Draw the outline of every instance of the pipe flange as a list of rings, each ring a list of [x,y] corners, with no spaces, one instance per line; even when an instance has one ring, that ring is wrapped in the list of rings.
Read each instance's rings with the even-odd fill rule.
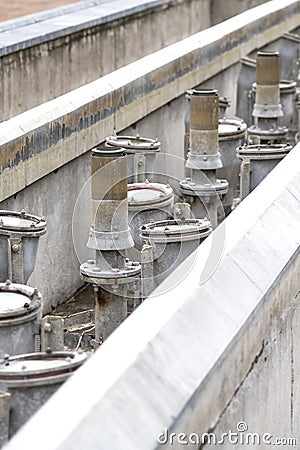
[[[0,322],[16,318],[22,316],[27,316],[38,311],[42,306],[42,296],[40,292],[35,288],[25,285],[15,283],[11,283],[8,279],[5,283],[0,283]]]
[[[203,239],[209,235],[212,231],[211,222],[206,218],[203,219],[172,220],[169,220],[153,222],[145,224],[140,227],[140,237],[145,242],[151,241],[151,243],[163,243],[180,242],[201,239]]]
[[[271,128],[267,130],[263,129],[260,128],[254,125],[248,128],[248,135],[251,136],[257,136],[261,138],[266,141],[267,140],[275,140],[284,139],[288,133],[288,129],[284,126],[278,127],[277,129],[273,129]]]
[[[222,179],[218,179],[213,183],[206,183],[202,185],[197,185],[191,180],[184,180],[180,182],[180,187],[181,191],[184,195],[193,196],[204,197],[202,196],[212,197],[217,195],[222,196],[226,194],[228,190],[229,184],[227,180]]]
[[[134,262],[127,260],[124,267],[120,269],[116,268],[112,268],[109,270],[105,270],[101,268],[96,266],[96,260],[89,260],[80,266],[80,271],[81,277],[84,281],[95,284],[124,284],[137,281],[137,277],[140,273],[141,269],[141,264],[138,262]]]
[[[292,146],[289,144],[274,144],[270,145],[266,144],[261,144],[259,145],[247,145],[239,147],[236,154],[239,159],[252,160],[259,160],[280,159],[284,158],[292,149]]]
[[[233,139],[237,139],[241,138],[246,135],[245,134],[247,130],[247,124],[242,120],[232,119],[222,118],[224,119],[219,119],[218,136],[219,134],[219,142],[224,141],[232,141]]]
[[[136,136],[117,135],[113,136],[107,136],[106,141],[107,146],[112,146],[124,148],[126,153],[138,153],[142,152],[144,153],[151,152],[149,153],[156,152],[160,151],[161,144],[157,139],[145,138],[137,134]]]

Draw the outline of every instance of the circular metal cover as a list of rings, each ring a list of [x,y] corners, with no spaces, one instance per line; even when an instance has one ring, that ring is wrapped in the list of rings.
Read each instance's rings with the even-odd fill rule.
[[[19,212],[12,211],[0,210],[0,232],[5,231],[25,232],[41,232],[41,234],[46,233],[46,220],[43,218],[29,214],[27,214],[23,211]]]
[[[72,372],[85,361],[86,357],[85,353],[65,352],[54,352],[50,353],[32,353],[14,356],[0,360],[0,381],[25,380],[41,378],[58,375],[59,374]]]
[[[3,291],[5,292],[0,292],[0,314],[3,312],[9,311],[10,312],[20,308],[24,308],[24,304],[28,302],[28,298],[24,295],[19,293],[7,292]]]
[[[5,320],[17,318],[28,314],[42,307],[42,299],[41,295],[38,290],[28,286],[24,285],[17,284],[13,284],[8,281],[5,283],[0,283],[0,321]]]
[[[241,158],[256,159],[273,159],[282,158],[289,153],[292,148],[290,144],[260,144],[256,145],[241,146],[237,150],[237,156]]]
[[[140,227],[141,237],[150,238],[154,242],[164,241],[175,242],[203,238],[207,236],[212,231],[211,222],[205,218],[203,219],[190,219],[182,221],[168,220],[148,223]]]
[[[146,182],[144,183],[136,183],[128,184],[128,200],[129,208],[134,207],[139,207],[145,205],[147,206],[152,205],[154,206],[161,203],[173,198],[173,189],[168,185],[160,183],[152,183]]]
[[[128,153],[132,153],[144,151],[152,151],[156,152],[160,150],[160,146],[161,146],[160,142],[156,139],[145,138],[138,135],[134,136],[125,136],[119,135],[121,136],[110,136],[106,138],[106,144],[110,146],[121,147]]]
[[[247,124],[242,120],[229,119],[223,118],[225,119],[219,119],[218,134],[219,132],[219,141],[230,139],[237,137],[238,138],[242,136],[246,133],[247,128]]]

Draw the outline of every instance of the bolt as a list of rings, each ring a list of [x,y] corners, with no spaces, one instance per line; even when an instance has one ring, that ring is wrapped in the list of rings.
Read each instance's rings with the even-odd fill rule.
[[[95,260],[89,259],[87,261],[88,264],[95,264]]]
[[[5,285],[7,286],[11,285],[11,281],[8,279],[7,281],[6,279]]]
[[[52,331],[52,327],[50,323],[48,322],[47,321],[44,325],[44,328],[45,332],[50,332]]]
[[[147,178],[145,181],[145,184],[149,184],[149,180]]]
[[[5,354],[3,357],[3,358],[5,361],[9,360],[10,356],[9,354]]]
[[[19,245],[17,244],[13,244],[12,246],[12,250],[15,254],[16,253],[19,251]]]
[[[29,308],[29,303],[25,302],[27,303],[24,303],[24,306],[23,304],[24,308]]]
[[[22,209],[20,214],[22,215],[20,216],[24,216],[26,214],[24,209]]]
[[[203,161],[207,161],[207,157],[205,155],[203,159],[205,160]]]
[[[46,352],[47,353],[49,354],[52,353],[52,349],[49,347],[47,347]]]
[[[143,162],[141,161],[139,161],[138,164],[139,167],[143,166]]]

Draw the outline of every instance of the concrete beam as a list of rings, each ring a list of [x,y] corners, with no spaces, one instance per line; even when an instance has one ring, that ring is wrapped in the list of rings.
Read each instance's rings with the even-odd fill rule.
[[[300,205],[300,143],[291,152],[188,259],[154,293],[154,298],[148,298],[111,336],[95,354],[48,402],[9,443],[6,450],[29,449],[59,450],[89,448],[147,450],[160,448],[157,438],[162,431],[202,434],[214,429],[228,406],[254,367],[267,342],[271,345],[281,334],[281,321],[300,289],[299,272],[300,268],[299,237]],[[270,427],[264,432],[276,433],[276,420],[281,419],[286,433],[290,431],[289,417],[282,421],[279,385],[277,391],[268,393],[274,400]],[[276,365],[266,376],[265,383],[266,387],[276,371]],[[180,443],[161,445],[162,448],[181,448]],[[282,382],[290,383],[289,368]],[[299,440],[299,428],[293,432]],[[294,410],[298,410],[300,404],[293,404]],[[294,354],[294,364],[299,356]],[[49,422],[53,431],[49,434]]]
[[[46,12],[0,25],[0,72],[1,98],[0,121],[6,120],[14,116],[81,86],[155,51],[210,26],[210,0],[114,0],[94,0],[81,3],[76,3],[68,7]]]
[[[183,40],[143,58],[82,87],[26,112],[0,124],[0,202],[84,153],[105,139],[113,130],[120,131],[184,93],[187,89],[200,83],[239,61],[240,57],[261,46],[280,37],[283,32],[293,29],[300,23],[300,0],[273,0]]]

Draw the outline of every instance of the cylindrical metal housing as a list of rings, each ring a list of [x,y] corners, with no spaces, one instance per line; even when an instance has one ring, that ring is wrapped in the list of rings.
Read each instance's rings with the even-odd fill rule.
[[[246,142],[246,137],[247,125],[243,120],[225,119],[219,119],[219,145],[223,166],[222,168],[216,170],[216,176],[219,178],[226,179],[229,184],[228,190],[222,200],[224,209],[226,216],[230,213],[234,198],[238,196],[239,186],[240,161],[236,155],[236,149]]]
[[[38,249],[39,237],[46,233],[46,219],[26,213],[24,210],[20,212],[1,210],[0,213],[0,280],[3,281],[9,279],[13,282],[22,284],[26,284],[34,268]]]
[[[54,352],[52,353],[40,353],[24,354],[6,358],[0,361],[0,389],[11,394],[11,400],[10,421],[9,425],[10,431],[10,437],[15,434],[18,430],[49,398],[64,382],[79,367],[85,362],[87,356],[83,353],[67,352]]]
[[[143,182],[147,179],[151,181],[153,178],[154,163],[155,161],[156,153],[160,151],[161,145],[158,139],[144,138],[137,134],[136,136],[124,136],[120,135],[110,136],[106,138],[106,145],[109,146],[121,147],[128,156],[128,183],[139,182]]]
[[[167,219],[172,216],[172,210],[174,202],[174,196],[173,189],[168,185],[160,183],[154,183],[147,182],[143,183],[134,183],[128,185],[128,200],[129,222],[136,250],[141,250],[143,244],[139,234],[139,229],[142,225],[151,221],[159,221]],[[134,261],[138,255],[138,252],[136,252]]]
[[[279,143],[284,142],[288,131],[286,127],[282,126],[279,120],[283,115],[283,111],[280,101],[280,90],[279,85],[280,79],[279,52],[261,52],[257,53],[256,66],[256,75],[255,102],[252,114],[254,118],[254,125],[248,128],[249,143],[253,144],[274,143]]]
[[[246,189],[246,194],[248,194],[258,186],[258,185],[285,156],[289,153],[292,148],[291,144],[275,144],[271,145],[250,145],[237,148],[237,157],[242,160],[242,164],[246,162],[250,166],[247,172],[247,181],[248,185]],[[241,185],[246,183],[243,178],[245,173],[241,170]],[[245,188],[241,186],[241,190],[245,193]],[[248,175],[250,170],[250,177]],[[243,197],[245,197],[244,193]]]
[[[210,233],[212,229],[210,222],[206,219],[190,219],[183,221],[168,220],[145,224],[140,228],[141,238],[145,244],[151,245],[153,249],[153,265],[154,287],[156,287],[177,267],[184,261]]]
[[[124,154],[122,149],[118,147],[99,147],[92,150],[92,159],[91,163],[92,173],[92,218],[93,222],[87,246],[90,248],[101,251],[123,250],[134,245],[128,225],[127,177],[127,158]]]
[[[0,357],[3,357],[5,354],[14,355],[22,353],[30,353],[36,351],[37,340],[40,330],[40,324],[42,316],[42,297],[38,290],[24,285],[12,284],[8,281],[0,284]]]
[[[197,170],[212,170],[222,167],[222,163],[220,158],[220,154],[218,150],[218,130],[219,108],[219,97],[218,92],[214,89],[207,89],[195,90],[190,90],[190,149],[185,168]]]
[[[282,117],[283,113],[280,101],[280,92],[279,88],[280,76],[280,67],[279,52],[258,52],[256,62],[256,95],[253,113],[254,118],[273,118]]]
[[[221,201],[227,192],[228,188],[228,184],[227,180],[215,178],[215,171],[203,171],[198,171],[198,182],[196,183],[192,180],[188,178],[180,182],[180,187],[181,191],[184,196],[186,201],[191,205],[191,209],[193,216],[199,219],[207,217],[211,223],[213,229],[217,227],[218,223],[222,220],[220,209],[222,205]],[[212,172],[213,177],[211,179],[207,176],[211,174],[208,172]]]

